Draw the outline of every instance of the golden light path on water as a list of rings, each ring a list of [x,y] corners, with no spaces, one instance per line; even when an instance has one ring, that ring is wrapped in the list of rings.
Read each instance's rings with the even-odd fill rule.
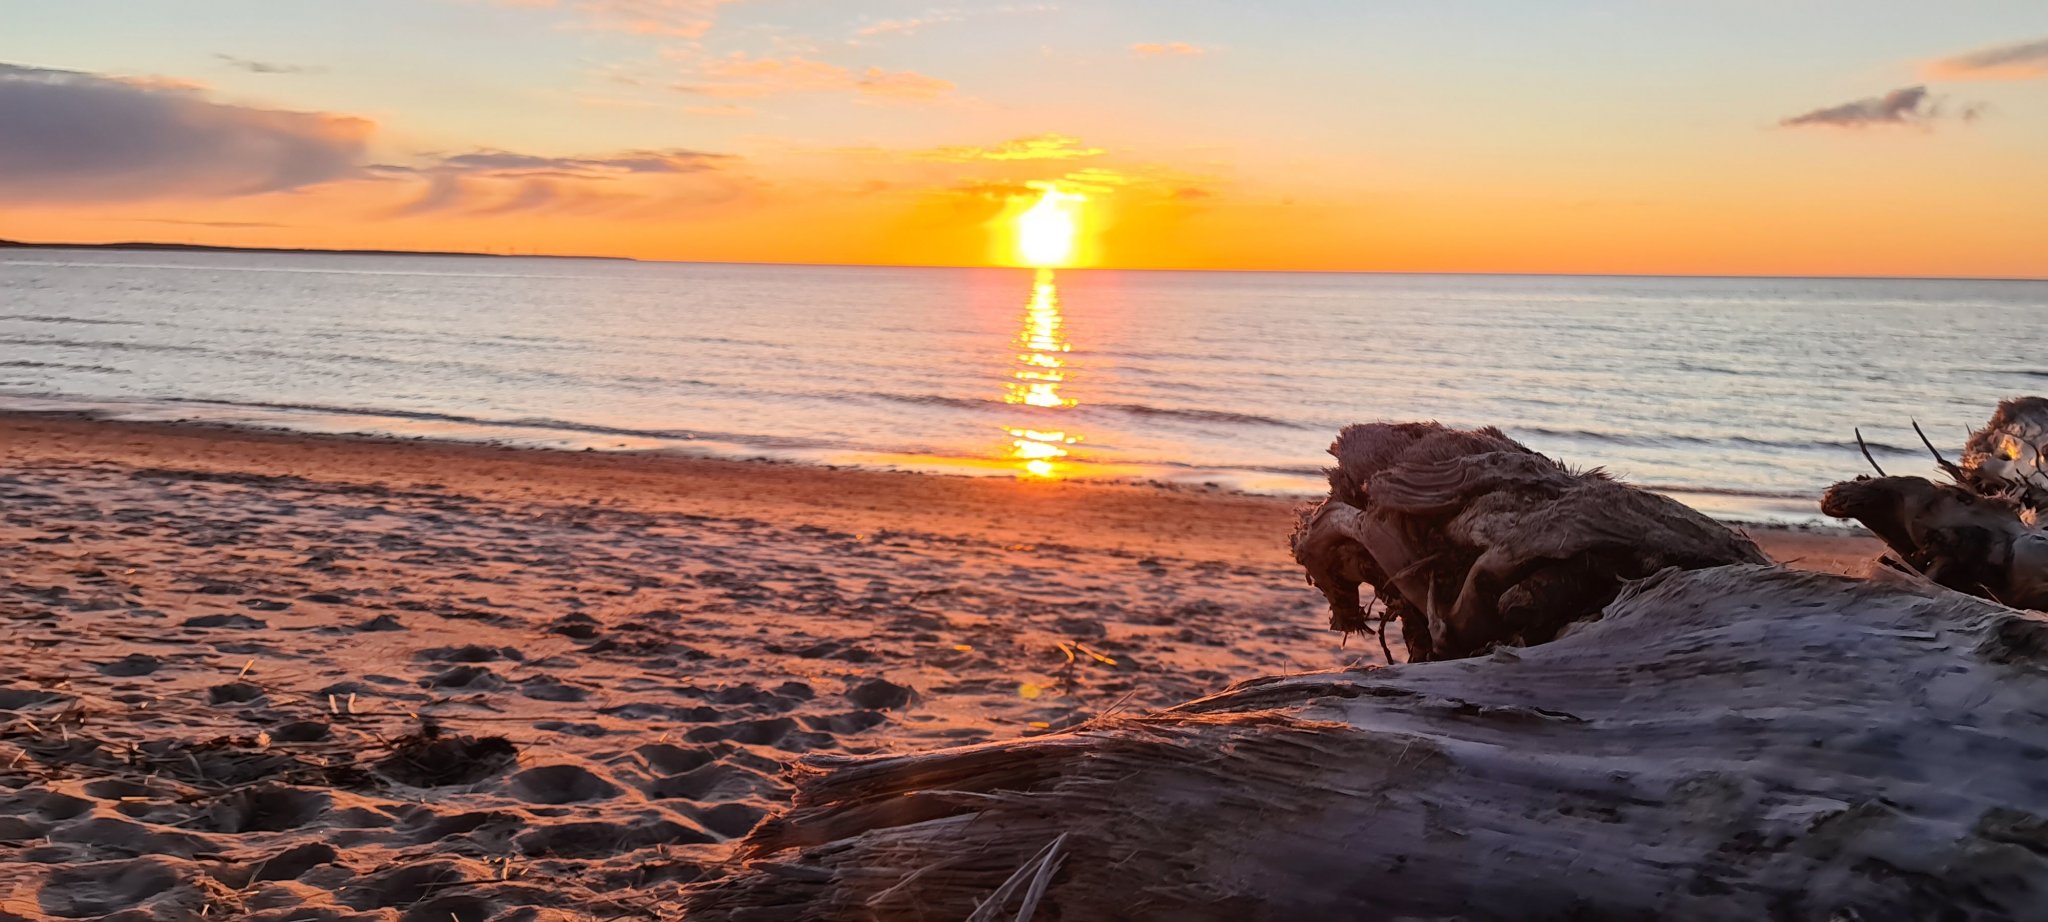
[[[1054,271],[1045,267],[1036,271],[1032,295],[1024,312],[1012,380],[1006,386],[1005,402],[1036,408],[1036,417],[1071,408],[1076,403],[1059,392],[1067,379],[1070,344],[1066,341]],[[1042,420],[1006,429],[1011,439],[1010,458],[1018,462],[1024,475],[1050,479],[1059,476],[1061,459],[1067,458],[1080,437],[1046,426]]]

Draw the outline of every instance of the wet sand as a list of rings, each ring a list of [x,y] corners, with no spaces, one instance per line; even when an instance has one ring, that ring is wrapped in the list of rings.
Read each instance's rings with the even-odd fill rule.
[[[1005,738],[1069,726],[1110,710],[1168,705],[1250,676],[1382,662],[1377,643],[1323,631],[1324,607],[1284,550],[1296,500],[1181,489],[901,474],[641,454],[571,453],[31,415],[0,415],[0,611],[9,621],[0,664],[0,918],[508,919],[671,916],[678,887],[716,872],[727,845],[788,797],[782,771],[802,755],[856,755]],[[1806,568],[1858,573],[1877,552],[1872,539],[1817,532],[1753,531],[1776,558]]]

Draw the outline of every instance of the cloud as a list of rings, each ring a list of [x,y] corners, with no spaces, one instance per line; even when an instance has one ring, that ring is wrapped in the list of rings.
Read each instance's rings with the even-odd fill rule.
[[[1019,199],[1034,198],[1042,194],[1042,188],[1027,183],[998,180],[970,180],[953,184],[942,191],[969,197],[1004,202]]]
[[[495,215],[542,209],[557,204],[560,198],[560,190],[557,183],[544,179],[532,179],[522,183],[515,195],[496,204],[484,207],[476,212],[481,215]]]
[[[322,68],[268,62],[259,60],[244,58],[224,53],[215,53],[213,56],[231,67],[251,73],[268,75],[287,74],[311,74],[324,72]]]
[[[952,82],[911,71],[887,71],[871,66],[854,82],[855,90],[867,96],[914,100],[933,100],[949,94],[956,88]]]
[[[1084,147],[1078,138],[1055,133],[1013,139],[991,146],[947,146],[916,152],[913,156],[917,159],[954,163],[982,161],[1062,160],[1081,159],[1098,156],[1106,152],[1102,148]]]
[[[1139,182],[1139,178],[1118,170],[1091,166],[1067,173],[1062,180],[1066,185],[1084,192],[1100,194],[1108,193]]]
[[[712,96],[749,97],[843,89],[850,86],[853,78],[849,69],[837,65],[796,56],[781,58],[760,58],[737,52],[706,62],[699,71],[707,79],[705,83],[686,86],[686,90]]]
[[[1894,90],[1879,97],[1873,97],[1815,110],[1780,120],[1780,126],[1787,127],[1825,126],[1855,128],[1888,125],[1930,125],[1939,114],[1939,109],[1925,86],[1913,86]],[[1966,112],[1965,118],[1975,117]]]
[[[514,175],[550,173],[587,178],[621,174],[674,174],[698,172],[717,168],[720,162],[732,159],[730,155],[716,154],[680,149],[663,150],[635,150],[599,157],[548,157],[497,150],[484,150],[445,157],[426,169],[464,173]]]
[[[1028,4],[1004,4],[991,7],[970,9],[952,8],[934,8],[914,16],[873,21],[859,27],[854,31],[852,41],[857,44],[862,40],[890,36],[909,36],[933,25],[954,24],[987,17],[1047,13],[1056,11],[1059,6],[1049,3],[1032,3]]]
[[[356,174],[375,125],[354,117],[217,103],[193,83],[125,78],[83,72],[0,64],[0,178],[0,197],[13,201],[108,201],[174,197],[232,197],[296,189]]]
[[[455,173],[438,173],[430,176],[428,188],[416,199],[398,207],[389,214],[393,217],[408,217],[456,208],[470,201],[470,191],[464,184],[460,175]]]
[[[714,105],[693,106],[685,107],[685,111],[692,114],[711,117],[734,118],[744,118],[751,117],[757,113],[753,107],[733,104],[718,104]]]
[[[851,92],[868,97],[904,100],[933,100],[949,95],[956,87],[949,81],[911,71],[889,71],[873,66],[857,74],[846,67],[799,56],[779,57],[754,57],[738,51],[728,56],[712,59],[697,66],[703,80],[678,86],[683,91],[715,97],[757,97],[800,93]]]
[[[546,156],[492,149],[438,156],[419,166],[381,164],[367,168],[372,175],[398,179],[424,179],[427,184],[417,197],[389,212],[389,216],[408,217],[440,212],[459,212],[481,216],[531,211],[593,211],[647,200],[659,192],[659,188],[640,185],[605,193],[601,184],[632,178],[665,179],[707,174],[715,177],[727,171],[738,157],[683,149],[631,150],[608,154],[576,157]]]
[[[2048,78],[2048,38],[2034,41],[1983,48],[1929,62],[1921,68],[1923,77],[1936,80],[2019,80]]]
[[[960,22],[965,17],[957,11],[934,11],[921,16],[877,21],[857,29],[854,34],[858,38],[869,38],[887,35],[910,35],[929,25]]]
[[[567,9],[580,15],[584,24],[591,28],[645,35],[695,39],[704,37],[715,25],[719,8],[737,0],[497,0],[501,5],[525,8]]]
[[[1210,53],[1211,49],[1184,42],[1175,41],[1162,43],[1138,43],[1130,46],[1131,52],[1141,57],[1189,57],[1202,56]]]
[[[281,228],[289,225],[272,222],[221,220],[193,220],[158,218],[123,218],[114,220],[173,225],[231,229]]]

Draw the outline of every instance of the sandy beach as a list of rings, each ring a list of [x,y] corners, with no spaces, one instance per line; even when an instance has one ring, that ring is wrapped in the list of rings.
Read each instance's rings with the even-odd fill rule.
[[[670,917],[678,888],[717,873],[729,843],[784,803],[794,760],[976,743],[1068,727],[1113,710],[1156,708],[1259,675],[1384,662],[1377,642],[1325,631],[1325,607],[1284,548],[1298,500],[1153,486],[933,476],[635,453],[574,453],[22,414],[0,417],[0,605],[9,622],[0,695],[0,918],[492,919]],[[1875,541],[1847,533],[1753,530],[1773,558],[1797,567],[1855,574],[1877,553]]]

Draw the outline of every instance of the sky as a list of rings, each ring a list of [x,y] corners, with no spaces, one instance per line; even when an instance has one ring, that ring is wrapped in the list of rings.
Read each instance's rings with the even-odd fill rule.
[[[950,3],[829,0],[0,0],[0,239],[84,242],[143,240],[249,246],[480,250],[683,260],[997,266],[1015,261],[1014,220],[1050,189],[1079,198],[1076,266],[1365,271],[2048,277],[2048,4],[2035,0],[1546,0],[1076,0]]]

